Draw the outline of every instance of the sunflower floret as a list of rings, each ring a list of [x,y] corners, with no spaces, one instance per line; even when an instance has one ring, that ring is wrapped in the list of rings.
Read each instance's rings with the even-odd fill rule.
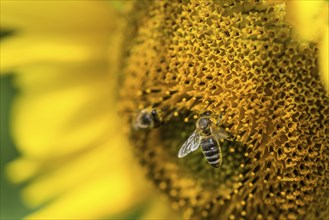
[[[122,93],[123,101],[122,109],[127,112],[138,111],[151,106],[164,110],[165,122],[161,128],[149,131],[139,131],[131,130],[130,134],[138,156],[148,171],[150,177],[171,199],[173,208],[182,209],[185,217],[200,218],[216,218],[220,216],[226,219],[244,218],[251,219],[320,219],[329,214],[327,207],[329,195],[329,172],[328,167],[329,147],[329,99],[319,79],[317,60],[317,47],[315,43],[296,41],[291,35],[291,26],[285,22],[285,4],[271,4],[261,1],[155,1],[153,2],[137,2],[131,17],[131,27],[135,27],[128,37],[133,40],[128,49],[124,71],[126,75]],[[218,170],[212,169],[206,162],[201,152],[196,152],[182,159],[177,159],[177,151],[195,128],[195,119],[206,109],[213,112],[213,117],[217,118],[222,115],[222,125],[242,144],[235,146],[227,142],[223,145],[223,166]],[[127,120],[130,124],[134,120],[135,114],[129,114]],[[141,96],[136,96],[136,91],[140,91]]]

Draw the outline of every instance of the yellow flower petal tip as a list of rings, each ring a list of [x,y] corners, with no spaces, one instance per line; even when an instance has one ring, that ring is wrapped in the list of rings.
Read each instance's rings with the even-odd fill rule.
[[[28,180],[34,176],[39,172],[41,164],[35,161],[22,158],[21,159],[17,159],[7,165],[6,170],[7,175],[12,182],[15,183],[20,183]]]

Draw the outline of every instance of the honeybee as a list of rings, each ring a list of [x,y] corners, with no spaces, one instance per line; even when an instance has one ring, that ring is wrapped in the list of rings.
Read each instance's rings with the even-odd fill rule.
[[[218,126],[219,123],[214,124],[210,117],[210,113],[207,113],[199,118],[196,122],[196,128],[194,131],[181,147],[178,153],[178,157],[180,158],[184,157],[188,154],[198,149],[199,145],[202,147],[202,151],[205,157],[210,165],[216,168],[220,167],[221,163],[222,163],[221,144],[220,140],[222,139],[233,140],[230,134],[226,132],[224,128]]]
[[[147,129],[159,127],[162,123],[162,115],[160,110],[152,108],[148,108],[141,110],[139,114],[137,116],[134,125],[135,129]]]

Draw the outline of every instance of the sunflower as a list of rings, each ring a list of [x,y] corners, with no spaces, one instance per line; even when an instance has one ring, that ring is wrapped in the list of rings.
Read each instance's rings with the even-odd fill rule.
[[[126,139],[123,134],[121,121],[116,112],[117,101],[118,79],[117,60],[120,55],[120,41],[125,23],[122,18],[125,11],[123,2],[87,1],[1,1],[1,31],[8,34],[1,39],[1,73],[5,74],[14,73],[13,84],[18,91],[11,110],[11,133],[21,156],[7,165],[9,179],[15,183],[26,183],[21,195],[28,207],[37,210],[26,217],[28,219],[81,219],[126,218],[138,217],[145,218],[167,217],[176,216],[169,209],[165,199],[159,199],[149,183],[144,178],[143,172],[134,159]]]
[[[83,219],[132,217],[123,215],[128,210],[143,206],[141,218],[180,218],[170,207],[180,211],[184,218],[205,219],[216,219],[220,216],[226,219],[284,219],[319,218],[328,215],[328,143],[329,98],[325,90],[327,57],[326,38],[327,30],[326,15],[316,20],[317,35],[307,36],[298,28],[306,22],[298,17],[306,11],[289,12],[289,4],[284,1],[203,1],[151,1],[107,2],[103,1],[63,2],[1,2],[1,28],[11,35],[1,42],[1,73],[15,72],[14,84],[19,90],[12,108],[12,133],[21,156],[7,166],[8,175],[14,183],[28,183],[21,194],[31,208],[42,207],[27,217],[33,219]],[[222,140],[223,165],[218,170],[209,166],[200,152],[196,152],[182,159],[177,159],[177,151],[195,129],[195,120],[206,110],[212,112],[212,117],[221,119],[221,125],[234,137],[234,141]],[[151,108],[161,111],[162,126],[155,129],[136,129],[134,123],[139,113]],[[170,205],[160,201],[156,190],[150,190],[154,185],[170,199]],[[135,161],[136,156],[153,185],[145,180],[143,170]],[[320,72],[317,57],[320,57]],[[294,30],[299,33],[295,39]]]
[[[129,133],[141,162],[147,168],[149,175],[158,188],[170,197],[173,207],[182,211],[185,218],[200,219],[323,219],[328,216],[329,180],[328,170],[329,142],[329,98],[319,74],[327,75],[319,68],[318,59],[320,42],[328,40],[322,37],[327,25],[318,25],[325,29],[319,33],[319,40],[304,39],[294,33],[295,29],[287,21],[287,11],[285,2],[249,1],[206,1],[138,1],[134,6],[133,14],[129,24],[132,30],[127,36],[130,40],[123,70],[126,76],[124,83],[121,104],[127,123],[134,120],[135,116],[128,113],[137,106],[143,114],[149,109],[156,112],[161,112],[162,125],[158,129],[138,130],[131,128]],[[207,136],[198,131],[197,120],[206,114],[214,121],[221,118],[219,126],[234,137],[216,141],[215,128],[207,132]],[[218,170],[209,166],[203,154],[209,157],[209,151],[203,151],[210,146],[221,149],[222,165]],[[181,159],[176,158],[180,145],[201,142],[199,151],[193,152],[199,146],[189,145],[186,151],[192,153]],[[322,60],[319,65],[325,65],[327,61]],[[202,139],[195,138],[199,132]],[[212,155],[215,161],[220,156]],[[211,145],[209,139],[216,143]]]

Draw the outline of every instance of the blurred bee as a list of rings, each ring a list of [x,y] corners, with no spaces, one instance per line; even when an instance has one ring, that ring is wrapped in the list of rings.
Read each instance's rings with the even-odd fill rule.
[[[221,145],[220,139],[225,139],[233,141],[233,140],[228,132],[226,132],[224,128],[218,126],[219,123],[215,123],[211,120],[210,116],[210,112],[207,112],[197,120],[196,125],[196,129],[181,147],[178,153],[178,157],[180,158],[184,157],[188,154],[198,149],[199,145],[202,147],[202,151],[205,157],[210,165],[216,168],[220,167],[222,162]]]
[[[137,129],[147,129],[159,127],[162,123],[162,115],[160,110],[152,108],[148,108],[141,110],[137,116],[134,124],[134,128]]]

